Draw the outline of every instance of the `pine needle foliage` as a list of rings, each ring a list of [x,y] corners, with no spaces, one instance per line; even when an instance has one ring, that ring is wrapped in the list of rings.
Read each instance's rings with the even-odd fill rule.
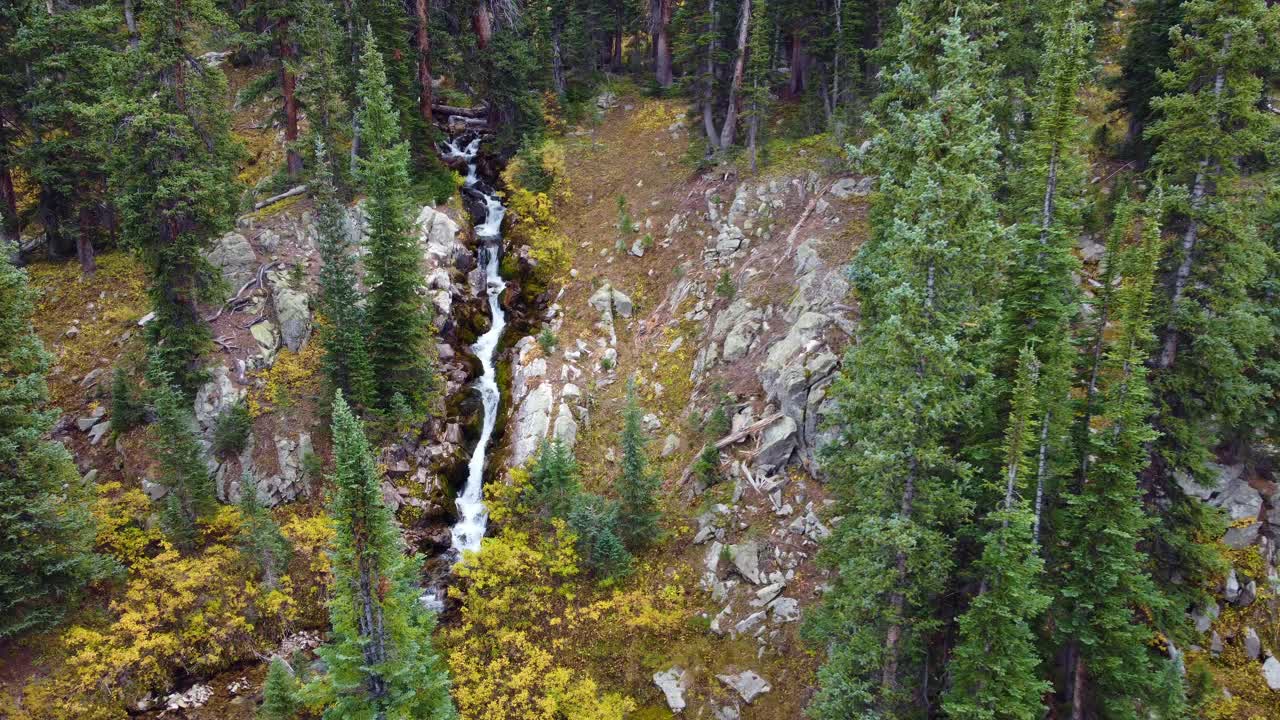
[[[649,439],[643,425],[643,412],[636,397],[634,379],[628,382],[623,418],[624,425],[619,438],[621,449],[621,473],[616,482],[620,503],[618,518],[619,535],[630,552],[637,552],[653,544],[661,533],[659,523],[661,515],[656,496],[662,478],[650,467],[646,449]]]

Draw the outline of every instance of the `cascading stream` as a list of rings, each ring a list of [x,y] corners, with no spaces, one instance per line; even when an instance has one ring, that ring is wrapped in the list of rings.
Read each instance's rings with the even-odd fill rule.
[[[483,291],[487,296],[491,320],[490,328],[472,345],[472,350],[481,362],[482,372],[475,385],[481,395],[483,414],[481,434],[469,460],[467,480],[462,492],[456,499],[458,518],[452,530],[452,546],[457,559],[461,559],[463,551],[479,549],[487,525],[488,511],[483,501],[483,480],[489,442],[495,428],[500,400],[500,393],[496,380],[495,364],[497,348],[507,322],[500,298],[506,286],[499,273],[502,239],[500,233],[505,207],[492,192],[487,192],[478,179],[475,159],[481,141],[477,136],[460,149],[457,145],[461,138],[452,139],[444,148],[446,158],[463,160],[468,165],[463,189],[478,194],[485,202],[485,221],[475,229],[478,245],[478,263],[484,268],[485,278]]]

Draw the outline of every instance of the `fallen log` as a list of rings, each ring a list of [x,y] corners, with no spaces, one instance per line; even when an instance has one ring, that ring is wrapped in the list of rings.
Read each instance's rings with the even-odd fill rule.
[[[487,106],[467,107],[454,106],[439,104],[432,105],[432,113],[448,116],[455,115],[471,118],[485,118],[488,114],[488,110]]]
[[[745,438],[750,435],[766,428],[783,417],[783,413],[775,413],[737,431],[733,432],[714,443],[715,450],[720,450]],[[692,474],[697,458],[685,468],[681,476],[680,485],[686,483]]]
[[[277,195],[273,196],[255,204],[253,209],[256,211],[285,199],[307,192],[307,185],[300,185]]]

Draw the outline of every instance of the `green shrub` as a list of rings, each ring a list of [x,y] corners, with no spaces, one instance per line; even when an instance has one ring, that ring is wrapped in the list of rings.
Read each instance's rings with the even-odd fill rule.
[[[116,433],[125,433],[141,424],[145,417],[145,407],[135,386],[123,368],[118,367],[114,369],[111,392],[111,430]]]
[[[631,571],[632,557],[617,534],[618,510],[617,503],[591,493],[582,493],[573,498],[573,506],[567,521],[577,537],[577,551],[585,566],[600,578],[613,579],[627,575]]]
[[[542,330],[539,334],[537,340],[544,353],[548,355],[553,351],[558,344],[558,338],[549,326],[544,326]]]
[[[715,287],[715,292],[721,297],[725,299],[730,300],[736,295],[736,287],[731,276],[727,270],[721,273]]]
[[[628,234],[634,233],[638,230],[629,212],[628,201],[624,195],[618,195],[617,204],[619,216],[618,226],[621,233]]]
[[[213,452],[217,455],[223,456],[241,453],[246,446],[251,430],[251,417],[246,403],[239,402],[222,412],[216,421],[212,443]]]

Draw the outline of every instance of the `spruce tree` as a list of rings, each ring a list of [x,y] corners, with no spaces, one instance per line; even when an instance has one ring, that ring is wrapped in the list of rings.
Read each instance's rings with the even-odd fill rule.
[[[250,472],[246,471],[241,478],[239,507],[241,515],[241,548],[261,572],[263,586],[270,591],[277,588],[280,577],[287,569],[292,550],[270,511],[259,499],[257,478]]]
[[[321,259],[319,308],[325,320],[320,327],[319,340],[324,351],[323,364],[327,378],[333,389],[342,391],[358,409],[371,407],[377,395],[366,341],[368,326],[357,285],[356,267],[357,259],[353,251],[345,210],[337,198],[325,144],[317,137],[310,189],[315,205],[318,246]]]
[[[1039,369],[1035,355],[1028,348],[1021,354],[1006,437],[1003,499],[998,508],[987,516],[982,555],[976,566],[982,588],[959,621],[959,641],[949,666],[953,684],[944,699],[943,708],[952,720],[1038,720],[1046,713],[1042,699],[1052,686],[1040,676],[1040,662],[1033,625],[1050,601],[1040,587],[1044,564],[1039,555],[1032,528],[1034,516],[1021,495],[1036,467]]]
[[[193,67],[192,59],[203,53],[203,31],[226,27],[227,21],[211,0],[149,0],[143,6],[139,47],[125,54],[111,93],[95,112],[98,134],[108,158],[109,190],[120,217],[123,241],[138,253],[148,270],[154,319],[146,326],[152,353],[188,399],[203,377],[198,358],[209,345],[209,329],[197,311],[197,302],[208,293],[214,273],[203,254],[215,237],[231,227],[238,197],[232,164],[239,151],[231,138],[226,103],[226,80],[220,68]]]
[[[158,481],[166,490],[161,520],[166,533],[175,546],[188,550],[194,548],[197,537],[197,521],[212,512],[216,504],[215,489],[192,411],[178,390],[160,358],[153,356],[148,372],[148,382],[152,389],[156,420],[150,430],[152,447],[158,466]]]
[[[1258,160],[1280,150],[1280,118],[1263,107],[1264,79],[1280,50],[1280,9],[1259,0],[1190,0],[1183,5],[1182,24],[1171,33],[1173,68],[1160,74],[1161,96],[1151,102],[1159,117],[1146,134],[1156,147],[1151,169],[1155,179],[1183,188],[1171,197],[1166,225],[1176,234],[1161,260],[1162,292],[1156,297],[1155,316],[1158,339],[1151,380],[1156,400],[1156,428],[1160,434],[1152,448],[1152,464],[1144,479],[1151,497],[1159,499],[1162,526],[1151,534],[1162,577],[1183,576],[1186,586],[1197,587],[1219,572],[1210,548],[1197,547],[1196,535],[1207,535],[1202,523],[1184,521],[1203,510],[1182,492],[1174,477],[1183,473],[1203,485],[1217,482],[1211,466],[1224,432],[1242,423],[1266,387],[1253,371],[1260,351],[1272,340],[1270,323],[1254,292],[1264,280],[1270,249],[1258,231],[1257,203],[1250,196],[1259,178],[1249,177]]]
[[[643,411],[636,400],[634,380],[629,380],[625,406],[623,414],[624,426],[620,436],[621,454],[621,474],[616,482],[620,500],[618,524],[620,537],[629,550],[635,552],[647,547],[657,540],[660,533],[659,521],[661,516],[657,503],[656,493],[662,480],[650,467],[646,449],[649,440],[643,427]]]
[[[1055,635],[1067,651],[1071,703],[1076,714],[1099,708],[1104,719],[1147,717],[1177,699],[1177,688],[1168,687],[1164,663],[1150,649],[1155,633],[1139,613],[1160,613],[1164,602],[1148,570],[1148,559],[1138,544],[1151,522],[1143,506],[1137,478],[1147,463],[1146,445],[1157,437],[1148,419],[1152,408],[1145,364],[1152,334],[1150,314],[1155,266],[1162,246],[1157,212],[1145,217],[1141,243],[1127,251],[1123,260],[1109,259],[1119,267],[1120,282],[1114,293],[1115,329],[1101,369],[1095,414],[1088,419],[1087,462],[1082,483],[1066,498],[1055,549]]]
[[[328,0],[302,0],[298,9],[300,24],[298,35],[302,58],[306,71],[298,80],[297,94],[301,106],[307,111],[308,135],[318,142],[307,143],[309,147],[323,146],[326,152],[332,152],[339,147],[339,138],[351,129],[346,120],[346,108],[343,79],[339,66],[339,41],[343,36],[334,14],[334,5]],[[351,176],[348,163],[338,163],[331,157],[329,171],[338,178],[333,182],[346,191],[350,189]],[[313,162],[320,163],[319,159],[314,157]]]
[[[351,718],[422,718],[426,720],[448,720],[456,717],[444,662],[431,643],[435,617],[420,603],[415,583],[421,564],[421,557],[408,555],[391,510],[383,501],[380,475],[360,421],[338,391],[333,404],[334,489],[329,510],[334,523],[333,588],[329,606],[333,640],[319,652],[329,666],[325,682],[333,695],[323,715],[328,720]]]
[[[531,485],[532,499],[535,505],[539,506],[547,517],[567,517],[572,508],[573,501],[580,490],[576,460],[571,450],[558,438],[553,438],[549,441],[544,441],[531,473]]]
[[[274,71],[259,75],[241,91],[238,102],[246,106],[267,96],[278,103],[270,121],[283,127],[286,156],[286,171],[290,180],[299,180],[303,168],[302,153],[298,144],[299,134],[300,104],[297,90],[300,67],[299,56],[301,13],[306,4],[290,0],[260,0],[244,4],[238,19],[243,29],[239,39],[245,51],[254,57],[270,56],[275,66]]]
[[[365,259],[369,288],[368,317],[371,333],[370,354],[383,406],[399,392],[416,412],[421,412],[436,384],[430,316],[417,288],[421,281],[422,249],[413,237],[409,209],[410,186],[408,145],[400,137],[399,115],[393,104],[382,58],[371,33],[367,34],[361,69],[359,131],[364,154],[359,163],[359,179],[367,197],[368,230],[367,241],[369,252]]]
[[[105,576],[114,566],[94,552],[95,528],[89,509],[93,489],[84,487],[70,454],[62,444],[45,438],[61,413],[49,407],[45,376],[52,359],[31,327],[35,298],[24,273],[13,266],[6,257],[0,257],[0,639],[48,627],[59,621],[82,596],[86,585]]]
[[[585,566],[602,578],[616,578],[626,575],[631,569],[632,557],[618,533],[618,503],[590,493],[579,493],[573,498],[571,511],[568,516],[569,526],[577,537],[576,549]]]
[[[946,78],[921,110],[899,99],[889,101],[886,128],[877,136],[881,191],[873,212],[873,236],[856,257],[853,273],[863,305],[862,341],[849,349],[833,393],[837,403],[833,421],[839,436],[829,444],[823,460],[843,521],[837,526],[822,552],[823,563],[837,571],[833,585],[806,627],[808,636],[826,647],[827,661],[819,673],[820,688],[811,710],[816,718],[905,717],[924,671],[921,657],[940,625],[934,611],[954,572],[953,546],[955,530],[968,522],[977,493],[972,485],[973,467],[953,441],[968,430],[990,394],[990,349],[985,341],[994,325],[994,262],[1002,242],[990,189],[996,175],[995,134],[976,82],[986,74],[975,44],[956,17],[945,27],[939,77]],[[894,68],[892,82],[914,83],[920,78],[909,65]]]
[[[1068,401],[1074,354],[1071,342],[1072,322],[1078,311],[1080,292],[1075,278],[1081,269],[1073,251],[1080,233],[1085,160],[1078,98],[1090,46],[1089,25],[1080,19],[1081,10],[1074,3],[1057,10],[1045,30],[1045,54],[1032,103],[1031,129],[1019,150],[1009,206],[1015,223],[1012,229],[1013,253],[1001,302],[1000,345],[997,370],[1005,379],[1005,397],[1012,391],[1020,356],[1030,348],[1038,371],[1037,463],[1034,470],[1033,533],[1039,541],[1045,505],[1051,504],[1059,479],[1073,467],[1070,437],[1071,408]]]
[[[761,127],[767,123],[772,99],[772,35],[775,29],[769,14],[767,0],[753,0],[750,42],[751,51],[747,62],[744,92],[744,116],[748,123],[748,148],[751,170],[756,170],[758,166],[757,148]]]
[[[293,720],[301,706],[298,695],[299,691],[298,682],[289,666],[282,658],[276,657],[271,660],[263,688],[263,703],[256,714],[257,720]]]

